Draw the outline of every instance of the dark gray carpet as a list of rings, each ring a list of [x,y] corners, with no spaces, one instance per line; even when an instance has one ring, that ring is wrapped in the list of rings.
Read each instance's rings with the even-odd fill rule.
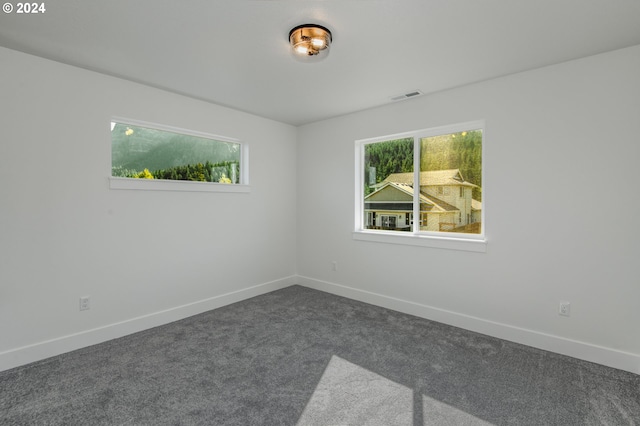
[[[640,425],[640,376],[505,341],[298,286],[293,286],[167,325],[0,373],[0,425],[327,425],[336,424],[481,425]]]

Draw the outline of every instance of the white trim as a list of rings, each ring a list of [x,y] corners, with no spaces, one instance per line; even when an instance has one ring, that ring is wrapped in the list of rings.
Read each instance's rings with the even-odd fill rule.
[[[418,218],[418,220],[414,220],[411,229],[413,234],[418,234],[422,221],[422,217],[420,209],[421,205],[420,168],[420,161],[421,151],[415,148],[420,144],[419,136],[414,135],[414,152],[413,165],[414,169],[413,178],[413,214],[414,218]],[[431,205],[435,203],[430,201]],[[418,173],[415,172],[417,169]],[[416,187],[417,189],[417,195],[416,192]]]
[[[298,284],[307,287],[390,309],[457,327],[544,350],[623,370],[636,374],[640,374],[640,355],[566,338],[559,336],[497,322],[417,303],[312,278],[298,275]]]
[[[227,184],[212,182],[203,182],[176,180],[146,179],[142,179],[115,177],[109,177],[109,189],[139,190],[176,191],[207,192],[220,192],[243,193],[250,193],[250,185],[232,184]]]
[[[142,127],[149,129],[159,130],[186,135],[194,136],[209,139],[217,140],[217,141],[234,143],[242,145],[244,143],[238,139],[229,137],[211,134],[204,132],[197,131],[168,125],[145,121],[114,116],[111,117],[111,122],[115,122],[119,124],[125,124]]]
[[[355,196],[354,199],[355,203],[354,208],[354,230],[357,231],[364,228],[364,193],[363,182],[364,178],[363,174],[364,166],[364,147],[365,143],[362,141],[356,141],[355,145],[355,159],[354,163],[355,167],[354,186],[354,192]]]
[[[164,310],[96,328],[36,343],[22,347],[0,352],[0,371],[6,370],[68,352],[114,339],[179,320],[253,297],[294,285],[296,281],[296,275],[283,278],[235,291]]]
[[[429,235],[417,234],[409,232],[395,231],[369,230],[360,230],[352,232],[352,236],[354,240],[382,243],[396,244],[435,248],[477,252],[487,252],[487,241],[483,239],[459,238],[454,238]]]
[[[471,130],[484,129],[485,125],[484,120],[476,120],[472,121],[457,123],[418,130],[412,133],[417,135],[418,139],[455,133],[462,131]]]
[[[134,318],[120,322],[6,351],[0,353],[0,372],[30,363],[162,325],[296,284],[318,290],[461,328],[518,343],[627,371],[636,374],[640,374],[640,355],[591,344],[488,320],[342,285],[298,275],[294,275],[166,310]]]

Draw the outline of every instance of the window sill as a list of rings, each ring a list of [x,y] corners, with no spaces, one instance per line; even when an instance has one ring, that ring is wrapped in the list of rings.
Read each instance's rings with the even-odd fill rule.
[[[478,252],[487,252],[487,243],[486,239],[472,239],[419,235],[408,233],[377,231],[353,231],[353,240],[373,242],[397,244],[455,250]]]
[[[250,185],[232,184],[228,184],[209,182],[182,181],[147,179],[122,178],[117,177],[109,177],[109,189],[140,190],[171,191],[202,192],[216,192],[239,193],[250,193]]]

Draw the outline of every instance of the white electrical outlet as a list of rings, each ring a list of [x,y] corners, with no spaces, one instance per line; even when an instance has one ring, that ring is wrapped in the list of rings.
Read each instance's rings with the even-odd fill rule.
[[[560,302],[559,307],[559,312],[558,310],[559,315],[569,317],[571,313],[571,306],[570,302]]]
[[[90,309],[90,297],[88,296],[82,296],[84,297],[80,297],[79,306],[79,310],[81,311]]]
[[[331,262],[332,266],[332,271],[336,271],[338,270],[338,266],[337,261],[333,261]]]

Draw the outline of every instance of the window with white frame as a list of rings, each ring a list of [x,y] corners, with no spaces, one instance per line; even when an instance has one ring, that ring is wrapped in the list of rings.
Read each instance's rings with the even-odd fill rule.
[[[154,124],[128,120],[114,119],[111,123],[111,168],[112,188],[114,178],[120,182],[128,180],[203,182],[233,186],[247,184],[245,165],[246,149],[238,140],[203,133]],[[123,183],[116,183],[115,187],[120,188]]]
[[[483,178],[483,145],[484,123],[479,121],[416,131],[390,136],[356,141],[356,221],[354,237],[358,239],[369,239],[368,235],[377,241],[383,241],[388,236],[417,237],[422,240],[433,238],[440,240],[449,239],[460,241],[484,242]],[[413,217],[421,219],[413,222]]]

